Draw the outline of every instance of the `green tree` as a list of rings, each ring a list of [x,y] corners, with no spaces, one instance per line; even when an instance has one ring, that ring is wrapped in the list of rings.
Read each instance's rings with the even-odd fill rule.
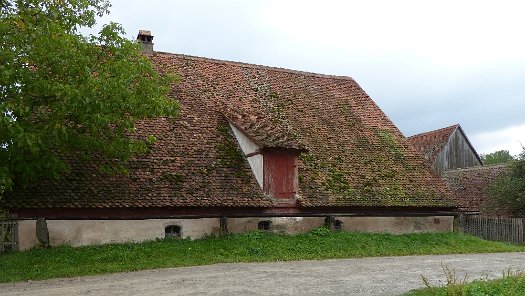
[[[481,154],[481,158],[484,165],[488,165],[501,164],[507,163],[513,161],[515,158],[511,155],[510,154],[508,150],[500,150],[491,153],[485,154]]]
[[[500,175],[490,186],[490,191],[492,198],[492,204],[496,205],[502,209],[509,211],[513,214],[519,216],[525,215],[525,146],[517,159],[511,162],[508,166],[507,172]]]
[[[82,28],[94,26],[98,17],[109,13],[110,3],[106,0],[1,0],[0,27],[0,192],[12,189],[14,184],[21,186],[43,176],[55,178],[68,170],[68,166],[61,156],[74,154],[76,158],[87,160],[96,155],[113,160],[111,168],[121,167],[133,154],[147,151],[147,139],[133,136],[134,126],[138,120],[158,116],[175,116],[179,107],[175,100],[168,99],[166,95],[175,79],[171,74],[159,75],[147,57],[141,54],[139,44],[126,39],[122,27],[114,23],[107,24],[97,35],[84,36],[78,31]]]

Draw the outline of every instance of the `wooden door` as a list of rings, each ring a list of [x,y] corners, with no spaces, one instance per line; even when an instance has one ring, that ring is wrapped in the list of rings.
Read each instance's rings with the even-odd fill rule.
[[[263,170],[264,179],[264,192],[270,196],[276,198],[291,198],[295,196],[297,184],[297,158],[295,154],[285,153],[263,153],[264,171]]]

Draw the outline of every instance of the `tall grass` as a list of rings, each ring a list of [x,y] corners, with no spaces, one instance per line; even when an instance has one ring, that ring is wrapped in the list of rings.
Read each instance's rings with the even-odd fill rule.
[[[428,280],[422,277],[425,284],[426,288],[414,290],[403,295],[406,296],[521,296],[525,295],[525,275],[521,272],[506,271],[501,279],[489,280],[486,278],[467,283],[466,280],[467,275],[462,279],[457,278],[454,271],[444,267],[444,270],[446,278],[446,284],[442,287],[434,287],[429,284]]]
[[[496,252],[525,251],[525,247],[495,242],[485,241],[472,236],[456,233],[433,233],[402,235],[378,234],[351,232],[331,232],[322,227],[311,232],[294,235],[283,235],[265,232],[255,232],[240,234],[232,234],[221,237],[208,237],[194,241],[170,239],[137,243],[113,244],[95,246],[75,247],[64,246],[45,249],[33,249],[22,252],[0,255],[0,282],[7,282],[98,274],[127,271],[233,262],[252,262],[298,260],[312,260],[377,256],[390,256],[436,254]]]

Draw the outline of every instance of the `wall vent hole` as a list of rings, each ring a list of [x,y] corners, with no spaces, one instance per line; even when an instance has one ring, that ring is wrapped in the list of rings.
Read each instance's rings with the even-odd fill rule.
[[[334,230],[339,231],[343,230],[343,222],[340,220],[335,220],[334,225]]]
[[[269,231],[271,227],[271,221],[265,220],[263,221],[259,221],[258,224],[258,230],[267,231]]]
[[[165,228],[165,238],[181,238],[182,236],[182,227],[178,225],[170,225]]]

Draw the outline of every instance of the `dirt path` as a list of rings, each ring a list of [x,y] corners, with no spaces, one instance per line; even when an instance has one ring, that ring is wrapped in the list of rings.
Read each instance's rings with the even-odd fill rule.
[[[442,263],[455,270],[461,279],[467,272],[469,280],[482,277],[501,277],[503,272],[509,269],[525,271],[525,253],[501,253],[491,254],[385,257],[339,260],[228,264],[154,270],[98,276],[19,283],[15,284],[0,284],[0,295],[150,295],[154,296],[171,295],[350,295],[396,295],[423,286],[420,275],[424,275],[435,284],[446,279],[441,267]]]

